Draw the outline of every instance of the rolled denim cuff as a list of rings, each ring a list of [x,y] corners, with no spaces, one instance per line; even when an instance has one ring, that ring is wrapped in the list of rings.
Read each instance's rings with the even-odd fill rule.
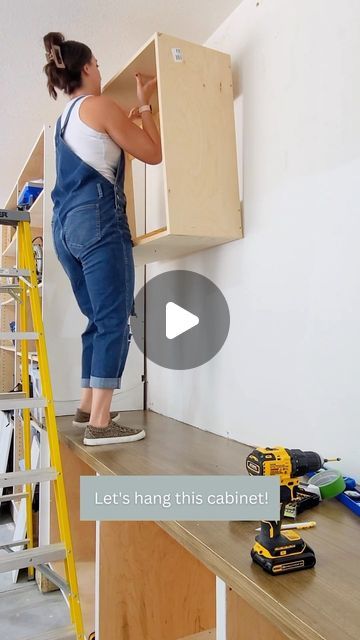
[[[122,387],[121,386],[121,378],[117,377],[118,378],[104,378],[92,376],[90,378],[90,387],[95,388],[109,388],[113,389]]]

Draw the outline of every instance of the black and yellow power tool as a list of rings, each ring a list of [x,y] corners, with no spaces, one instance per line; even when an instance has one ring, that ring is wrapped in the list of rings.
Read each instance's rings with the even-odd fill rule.
[[[317,471],[331,459],[325,459],[315,452],[296,449],[288,449],[281,447],[273,448],[256,448],[246,457],[246,468],[250,475],[280,476],[280,521],[262,521],[260,533],[256,536],[254,545],[251,552],[251,558],[265,570],[274,575],[294,571],[311,568],[315,565],[316,561],[314,552],[304,541],[296,531],[292,530],[281,531],[281,525],[284,515],[285,506],[296,497],[299,478],[308,472]]]

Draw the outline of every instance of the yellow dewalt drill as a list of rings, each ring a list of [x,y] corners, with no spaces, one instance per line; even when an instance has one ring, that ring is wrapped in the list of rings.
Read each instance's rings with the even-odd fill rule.
[[[295,499],[300,477],[309,472],[319,470],[328,459],[324,459],[317,453],[310,451],[304,451],[297,449],[288,449],[281,447],[273,448],[256,448],[246,457],[246,468],[250,475],[280,476],[280,521],[262,521],[260,534],[256,536],[254,545],[251,552],[251,558],[265,570],[273,575],[288,572],[311,568],[315,565],[316,561],[314,552],[304,541],[296,531],[292,530],[281,531],[281,523],[283,519],[286,504]]]

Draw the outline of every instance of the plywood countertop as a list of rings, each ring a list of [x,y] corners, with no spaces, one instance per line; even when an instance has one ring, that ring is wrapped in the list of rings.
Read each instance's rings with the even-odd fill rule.
[[[336,500],[323,502],[315,509],[301,513],[300,520],[316,519],[317,526],[302,533],[305,540],[315,551],[317,563],[314,569],[273,577],[251,562],[250,553],[258,523],[235,521],[165,521],[156,523],[202,562],[292,640],[358,640],[360,624],[360,519]],[[145,439],[132,443],[91,447],[82,444],[82,430],[71,425],[72,416],[57,416],[60,439],[94,470],[105,475],[223,475],[234,474],[245,475],[245,459],[250,447],[150,411],[121,411],[124,422],[130,426],[142,425],[148,434]],[[258,446],[274,446],[270,439]]]

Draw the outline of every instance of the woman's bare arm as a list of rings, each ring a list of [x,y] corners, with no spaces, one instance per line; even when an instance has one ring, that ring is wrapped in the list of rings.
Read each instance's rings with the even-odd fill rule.
[[[153,117],[151,113],[147,111],[143,112],[142,116],[143,130],[130,120],[124,110],[116,101],[109,97],[104,95],[99,95],[96,100],[96,110],[98,114],[99,121],[106,132],[118,145],[133,156],[144,162],[151,164],[157,164],[162,161],[161,138]]]

